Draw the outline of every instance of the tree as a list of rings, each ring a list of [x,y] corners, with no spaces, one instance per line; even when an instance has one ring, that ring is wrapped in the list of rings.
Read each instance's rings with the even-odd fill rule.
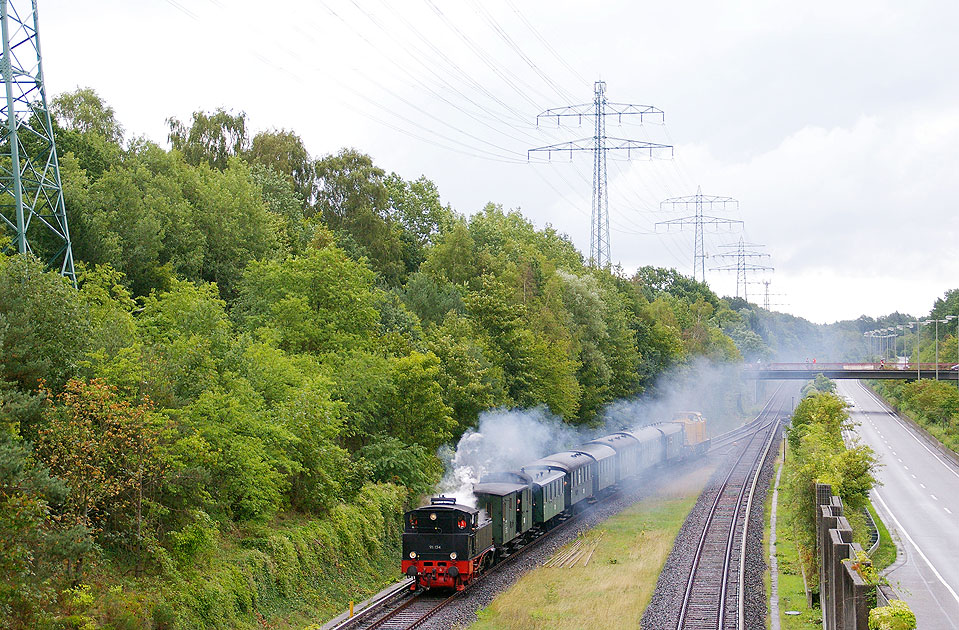
[[[116,119],[114,109],[106,104],[93,88],[79,88],[75,91],[58,94],[51,102],[50,111],[61,129],[77,132],[81,134],[96,133],[109,142],[119,145],[123,141],[124,130]]]
[[[6,627],[17,628],[37,627],[39,619],[56,596],[54,577],[58,571],[53,546],[57,541],[49,515],[50,507],[63,501],[67,489],[57,480],[50,477],[49,471],[37,462],[27,445],[12,434],[5,419],[0,413],[0,612],[4,617]]]
[[[253,138],[250,148],[244,156],[251,164],[272,169],[287,178],[303,207],[314,199],[314,188],[316,175],[312,161],[300,137],[292,131],[274,130],[257,133]]]
[[[364,266],[348,259],[342,250],[333,246],[281,261],[252,262],[243,278],[234,310],[236,319],[247,330],[274,330],[279,337],[280,347],[288,351],[321,354],[344,351],[356,347],[367,347],[373,342],[379,317],[375,307],[376,296],[373,285],[373,274]]]
[[[440,371],[438,381],[443,390],[443,400],[453,409],[452,414],[458,423],[458,434],[475,426],[480,411],[507,404],[508,399],[505,390],[503,369],[491,363],[489,343],[482,331],[473,326],[469,320],[451,311],[446,316],[441,325],[430,328],[427,335],[427,344],[430,351],[440,359]]]
[[[84,88],[56,96],[51,103],[51,113],[54,125],[54,132],[58,153],[62,160],[68,154],[72,154],[85,174],[95,180],[121,159],[124,130],[116,119],[114,110],[105,103],[93,89]],[[61,170],[62,179],[65,185],[73,174],[72,170]],[[68,214],[72,208],[68,203]]]
[[[52,473],[68,487],[70,492],[59,515],[66,526],[83,528],[102,540],[116,537],[129,538],[139,557],[142,552],[144,517],[144,503],[163,479],[164,466],[158,455],[160,432],[149,401],[133,404],[118,397],[116,389],[99,380],[87,382],[75,379],[68,382],[63,392],[56,396],[47,391],[49,403],[44,412],[45,426],[38,433],[37,453]],[[72,573],[77,579],[82,569],[84,553],[70,559]]]
[[[47,271],[39,260],[25,256],[0,256],[0,380],[12,381],[25,390],[36,390],[40,381],[44,381],[56,392],[72,377],[77,374],[81,360],[85,358],[91,327],[88,310],[68,280],[53,271]]]
[[[192,122],[189,128],[179,120],[172,117],[166,120],[170,130],[168,138],[174,150],[180,151],[187,162],[195,166],[204,163],[215,169],[226,169],[231,157],[241,156],[247,149],[248,141],[246,115],[242,112],[235,114],[220,107],[210,114],[200,111],[192,113]]]
[[[315,167],[318,188],[316,205],[326,223],[337,235],[338,243],[355,259],[367,257],[371,265],[390,285],[399,285],[407,271],[403,257],[402,229],[389,217],[389,192],[385,184],[385,171],[374,166],[371,158],[352,149],[346,149],[337,154],[324,157],[316,162]]]

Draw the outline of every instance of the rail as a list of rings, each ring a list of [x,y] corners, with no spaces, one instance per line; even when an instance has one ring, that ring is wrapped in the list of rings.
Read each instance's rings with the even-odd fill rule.
[[[722,628],[726,617],[727,599],[737,527],[746,495],[749,475],[765,458],[768,453],[768,442],[759,457],[745,470],[742,464],[748,454],[756,451],[751,449],[753,443],[764,429],[775,435],[779,424],[781,413],[788,403],[781,397],[782,385],[750,425],[759,425],[741,451],[720,485],[707,515],[702,534],[695,550],[678,617],[677,628]],[[771,414],[773,404],[778,404],[775,414]]]
[[[778,427],[771,431],[761,458],[755,471],[750,489],[745,512],[745,518],[741,542],[741,548],[739,572],[737,618],[738,617],[738,630],[744,630],[745,626],[745,576],[746,550],[750,518],[753,500],[761,472],[768,457],[769,451],[779,433]]]

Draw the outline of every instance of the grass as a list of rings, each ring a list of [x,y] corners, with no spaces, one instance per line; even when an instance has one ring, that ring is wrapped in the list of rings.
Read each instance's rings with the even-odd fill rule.
[[[810,630],[821,627],[821,611],[818,607],[808,608],[797,549],[790,529],[785,523],[781,510],[777,519],[777,541],[776,552],[779,568],[779,604],[781,629],[786,630]],[[896,546],[887,529],[870,502],[867,507],[874,519],[880,532],[880,544],[872,558],[874,566],[880,571],[892,564],[896,558]],[[768,549],[769,519],[767,515],[766,524],[766,544]],[[786,611],[798,611],[800,615],[785,615]],[[780,509],[783,497],[780,492]]]
[[[478,612],[478,618],[470,630],[546,630],[581,630],[585,628],[637,628],[643,612],[650,600],[660,573],[678,532],[693,505],[708,473],[695,472],[698,483],[682,483],[667,494],[642,500],[594,529],[588,538],[599,542],[587,567],[581,562],[572,568],[542,567],[528,573],[509,589],[496,598],[490,606]]]
[[[888,530],[879,516],[871,502],[868,502],[867,508],[872,516],[878,528],[880,536],[880,542],[878,547],[872,557],[873,565],[877,570],[881,571],[894,563],[897,556],[897,548]]]
[[[781,628],[785,630],[808,630],[821,627],[821,616],[819,608],[808,609],[807,603],[797,550],[789,528],[785,523],[783,510],[784,496],[780,485],[777,513],[776,554],[779,572],[778,577],[779,612]],[[765,504],[765,520],[763,550],[764,556],[768,549],[771,526],[771,507],[775,477],[775,473],[770,480],[770,487]],[[765,593],[769,595],[771,577],[768,569],[764,576]],[[800,615],[785,615],[786,611],[799,611]],[[769,609],[767,609],[766,628],[770,627]],[[778,469],[780,458],[773,465]]]
[[[808,608],[797,549],[790,530],[781,518],[777,522],[777,545],[776,552],[779,569],[779,604],[781,629],[786,630],[810,630],[821,627],[822,621],[819,607]],[[800,615],[787,615],[786,611],[798,611]]]

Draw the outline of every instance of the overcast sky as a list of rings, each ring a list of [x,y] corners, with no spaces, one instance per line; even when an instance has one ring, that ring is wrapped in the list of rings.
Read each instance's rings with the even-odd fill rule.
[[[605,80],[609,100],[655,106],[665,111],[665,124],[608,121],[607,135],[675,145],[674,158],[609,161],[611,257],[629,272],[646,263],[692,273],[693,232],[657,233],[654,223],[683,215],[659,210],[662,199],[702,193],[734,197],[740,204],[724,213],[745,223],[745,240],[762,246],[775,273],[749,277],[769,280],[775,308],[819,322],[892,312],[927,313],[938,296],[959,285],[959,37],[959,3],[864,1],[828,2],[600,2],[593,8],[568,0],[275,0],[271,3],[224,0],[39,0],[40,29],[48,94],[92,86],[109,103],[128,132],[166,144],[166,118],[221,107],[246,112],[254,131],[275,127],[295,130],[315,157],[351,146],[370,154],[379,166],[412,179],[426,174],[457,211],[471,215],[489,201],[520,210],[540,228],[549,222],[588,254],[592,161],[590,153],[527,161],[527,149],[592,136],[591,126],[536,125],[536,114],[548,108],[592,101],[594,80]],[[735,274],[707,270],[707,282],[721,295],[736,294]],[[718,254],[742,235],[739,231],[706,234],[707,254]],[[749,285],[749,300],[762,304],[763,284]],[[707,268],[734,262],[716,257]]]

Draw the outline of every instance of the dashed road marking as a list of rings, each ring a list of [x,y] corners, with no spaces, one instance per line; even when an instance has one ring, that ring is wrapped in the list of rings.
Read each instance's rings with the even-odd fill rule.
[[[944,506],[944,510],[949,514],[952,514],[951,510],[949,508],[945,507]]]
[[[924,489],[927,487],[922,483],[920,483],[920,486]]]
[[[930,494],[931,498],[934,500],[938,501],[938,499],[934,494]]]
[[[915,541],[903,527],[889,507],[882,498],[880,494],[876,491],[875,496],[885,510],[891,517],[895,524],[905,537],[913,546],[938,579],[950,593],[959,604],[959,595],[946,581]]]

